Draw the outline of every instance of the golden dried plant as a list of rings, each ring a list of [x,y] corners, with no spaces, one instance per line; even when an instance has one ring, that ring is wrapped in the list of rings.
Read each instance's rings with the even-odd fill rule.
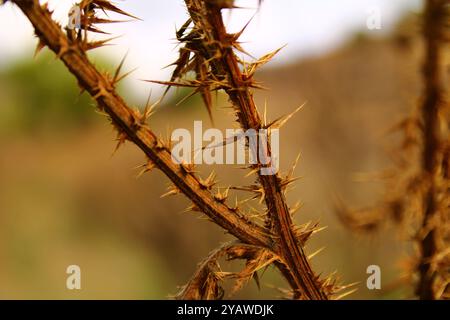
[[[450,153],[450,101],[448,97],[449,82],[446,73],[449,67],[450,21],[450,0],[426,0],[423,16],[422,33],[424,46],[423,77],[423,94],[418,105],[409,117],[394,127],[403,133],[403,141],[394,159],[397,167],[386,172],[386,195],[376,206],[358,210],[350,210],[340,204],[337,211],[344,224],[357,231],[368,232],[378,231],[387,221],[393,221],[403,227],[408,233],[416,248],[416,253],[408,267],[409,280],[415,279],[417,297],[421,299],[450,299],[450,173],[449,169]]]
[[[148,104],[143,112],[129,107],[116,90],[116,84],[128,74],[121,75],[122,61],[113,76],[99,71],[89,60],[86,51],[105,46],[111,39],[89,41],[89,32],[104,33],[97,24],[117,22],[106,18],[100,18],[98,13],[108,11],[134,18],[107,0],[83,0],[78,3],[81,14],[80,30],[64,29],[52,19],[52,12],[37,0],[12,0],[22,11],[32,24],[39,42],[37,52],[45,46],[51,49],[77,79],[81,89],[93,97],[100,112],[108,118],[117,132],[118,148],[126,141],[130,141],[143,151],[147,159],[140,173],[145,173],[155,168],[161,170],[173,183],[165,195],[184,194],[192,203],[187,210],[199,211],[237,239],[212,252],[200,265],[192,278],[176,297],[180,299],[218,299],[223,297],[222,280],[233,279],[237,281],[232,291],[238,290],[251,278],[259,283],[258,271],[272,265],[278,269],[291,287],[290,297],[297,299],[325,299],[342,297],[349,292],[341,293],[347,287],[339,286],[333,277],[321,279],[312,270],[303,246],[309,237],[319,229],[317,225],[307,224],[296,228],[291,217],[296,208],[289,208],[286,199],[286,189],[294,180],[293,169],[283,178],[279,174],[266,176],[258,174],[266,161],[259,159],[259,163],[249,166],[250,174],[256,174],[255,185],[233,188],[255,193],[255,197],[265,203],[266,211],[256,215],[245,212],[239,202],[231,205],[227,200],[229,188],[216,187],[215,174],[203,180],[192,165],[173,163],[169,143],[159,138],[147,124],[147,118],[154,112],[154,107]],[[186,0],[185,4],[190,17],[175,35],[181,44],[180,54],[170,81],[156,81],[169,86],[181,86],[194,88],[194,93],[200,93],[210,114],[213,107],[211,96],[212,91],[222,90],[228,95],[238,122],[243,129],[269,129],[282,127],[292,114],[270,122],[257,111],[251,89],[259,87],[253,77],[256,70],[271,59],[278,50],[250,63],[245,63],[238,58],[235,51],[244,51],[239,42],[240,32],[229,35],[222,19],[222,10],[234,8],[234,1],[200,0]],[[222,271],[218,260],[224,257],[230,260],[242,259],[246,261],[245,268],[240,272],[235,273]],[[189,71],[195,73],[195,80],[186,76]],[[263,224],[255,218],[263,216]],[[265,155],[270,156],[270,144]]]

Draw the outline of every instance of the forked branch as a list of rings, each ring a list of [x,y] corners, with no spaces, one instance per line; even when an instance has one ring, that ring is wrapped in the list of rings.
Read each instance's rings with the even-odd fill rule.
[[[235,49],[242,50],[238,42],[241,33],[233,34],[227,33],[222,17],[222,9],[229,8],[229,2],[218,1],[184,0],[194,26],[191,32],[183,38],[182,33],[179,37],[180,41],[185,43],[185,47],[181,49],[178,64],[179,74],[174,73],[174,80],[182,74],[184,55],[189,61],[189,53],[194,52],[195,69],[200,82],[199,86],[204,97],[206,90],[221,88],[227,93],[234,108],[238,120],[242,128],[246,130],[270,129],[270,124],[263,123],[256,107],[250,87],[257,87],[252,76],[256,67],[270,60],[273,54],[268,55],[248,68],[240,63],[234,52]],[[287,185],[293,181],[283,180],[278,174],[266,175],[261,174],[262,163],[268,163],[267,159],[259,159],[259,163],[252,166],[252,171],[258,172],[258,181],[262,188],[258,191],[266,203],[267,211],[266,226],[275,235],[274,245],[286,267],[284,274],[289,273],[288,278],[297,298],[310,299],[327,299],[328,295],[321,282],[314,274],[304,251],[299,244],[284,193]],[[266,152],[261,153],[269,158],[271,152],[269,142]],[[204,99],[209,109],[209,99]],[[185,26],[190,26],[188,21]]]
[[[58,24],[52,20],[51,13],[46,6],[40,5],[38,0],[14,0],[13,2],[22,10],[32,24],[39,40],[53,51],[77,79],[81,88],[87,91],[96,101],[100,110],[108,114],[118,133],[135,144],[145,153],[149,160],[149,167],[154,166],[161,170],[177,187],[183,193],[194,203],[196,207],[204,213],[213,221],[234,236],[245,243],[270,247],[270,239],[263,228],[239,216],[224,204],[217,200],[211,192],[203,187],[199,178],[183,165],[178,165],[172,161],[169,148],[142,122],[142,117],[137,110],[131,109],[117,93],[114,88],[112,80],[97,70],[89,60],[85,52],[78,41],[69,39]]]
[[[191,281],[179,296],[185,298],[217,298],[221,296],[218,284],[220,277],[236,277],[239,286],[250,277],[257,277],[257,269],[272,264],[276,265],[292,287],[295,298],[310,299],[327,299],[336,288],[331,280],[320,281],[314,274],[302,246],[314,230],[301,230],[294,227],[284,193],[289,180],[281,179],[278,174],[258,177],[267,209],[266,227],[261,226],[242,215],[234,208],[229,207],[221,196],[212,194],[210,185],[196,175],[190,166],[172,162],[170,146],[157,137],[146,124],[147,112],[142,113],[129,107],[115,90],[118,73],[112,78],[98,71],[87,57],[86,51],[104,45],[107,41],[87,42],[86,31],[100,32],[90,24],[100,21],[93,15],[90,20],[83,20],[85,35],[71,32],[64,33],[60,26],[52,19],[50,11],[37,0],[13,0],[31,22],[40,41],[38,48],[49,47],[77,79],[81,88],[86,91],[95,99],[100,110],[107,115],[118,132],[119,142],[130,141],[137,145],[148,158],[145,170],[155,167],[165,173],[174,185],[169,193],[183,193],[192,201],[195,209],[204,213],[214,222],[238,239],[239,243],[218,250],[203,263]],[[255,68],[269,60],[271,55],[255,63],[248,69],[241,71],[239,62],[232,48],[239,48],[237,41],[239,35],[228,35],[222,20],[220,1],[185,0],[194,26],[194,36],[201,35],[201,41],[195,37],[187,40],[186,51],[182,53],[175,74],[184,68],[183,61],[191,63],[189,58],[192,44],[200,44],[197,59],[193,61],[197,76],[195,86],[210,109],[210,90],[224,89],[230,97],[241,125],[245,129],[269,129],[270,125],[262,122],[249,88],[256,86],[252,77]],[[221,273],[210,264],[225,253],[229,259],[246,259],[247,265],[243,272],[234,275]],[[122,14],[126,14],[106,0],[81,0],[85,10],[91,10],[97,7]],[[255,172],[262,167],[260,163],[252,167]],[[266,153],[270,156],[270,144]],[[211,276],[215,277],[213,282],[209,281]],[[191,22],[185,24],[184,31]]]

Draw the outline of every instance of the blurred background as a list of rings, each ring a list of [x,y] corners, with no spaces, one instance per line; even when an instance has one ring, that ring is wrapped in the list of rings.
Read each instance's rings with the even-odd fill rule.
[[[186,283],[200,260],[230,236],[197,214],[183,213],[189,202],[181,196],[161,199],[169,180],[156,171],[135,179],[145,159],[135,146],[128,144],[113,155],[115,134],[107,121],[95,112],[94,104],[86,94],[80,94],[75,80],[47,49],[33,59],[36,42],[31,26],[16,7],[8,3],[0,8],[0,299],[164,299],[177,292],[177,287]],[[287,170],[300,152],[301,158],[297,172],[302,178],[288,195],[291,204],[301,200],[302,208],[296,217],[298,224],[314,221],[328,228],[313,237],[306,248],[309,254],[325,246],[324,251],[313,259],[314,270],[324,275],[337,271],[344,283],[361,282],[349,299],[411,298],[411,286],[401,281],[404,273],[403,265],[411,249],[401,236],[391,228],[371,237],[352,234],[339,221],[333,211],[337,196],[354,206],[371,204],[383,195],[383,183],[357,181],[362,173],[378,172],[390,165],[389,151],[396,146],[397,137],[388,131],[417,103],[421,93],[420,72],[422,49],[420,34],[421,0],[320,0],[265,0],[257,12],[256,1],[244,0],[237,3],[246,8],[224,13],[229,29],[238,30],[254,15],[254,19],[243,36],[244,46],[253,56],[260,56],[288,43],[286,48],[255,77],[269,89],[255,92],[260,110],[267,102],[269,118],[273,119],[290,112],[306,101],[306,107],[281,130],[281,169]],[[168,80],[171,69],[163,67],[176,60],[175,28],[187,20],[183,1],[128,1],[118,2],[120,8],[143,19],[106,27],[110,32],[122,36],[114,41],[115,45],[98,50],[91,56],[100,69],[113,71],[128,50],[124,71],[139,67],[121,86],[120,91],[133,106],[143,107],[150,91],[154,100],[159,98],[164,88],[146,83],[142,79]],[[193,120],[210,121],[198,96],[176,105],[188,92],[174,89],[150,121],[151,128],[165,136],[175,128],[193,128]],[[287,286],[274,270],[269,270],[263,275],[261,291],[252,282],[235,298],[273,298],[281,295],[276,288]],[[229,166],[215,167],[222,186],[252,182],[251,178],[243,179],[243,171]],[[233,128],[226,98],[218,94],[213,115],[219,128]],[[382,269],[382,290],[369,291],[366,287],[366,268],[374,263]],[[82,290],[66,290],[66,267],[73,264],[80,265],[82,274]],[[65,25],[68,11],[74,1],[48,1],[56,19]],[[381,14],[382,29],[369,30],[365,24],[375,7]],[[234,269],[239,266],[224,264],[224,268]],[[204,175],[213,168],[204,167]]]

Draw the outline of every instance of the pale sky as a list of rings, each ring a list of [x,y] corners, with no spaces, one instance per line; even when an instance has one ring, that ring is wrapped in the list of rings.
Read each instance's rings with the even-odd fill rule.
[[[246,50],[255,56],[260,56],[282,46],[287,45],[273,63],[277,64],[296,56],[304,56],[321,53],[339,45],[352,33],[359,30],[367,30],[366,23],[372,8],[379,8],[381,13],[382,29],[369,32],[379,33],[388,30],[403,12],[419,10],[422,0],[264,0],[262,6],[242,38]],[[115,2],[122,9],[137,16],[143,20],[117,24],[106,28],[115,35],[123,35],[114,42],[116,46],[100,49],[102,53],[110,55],[117,61],[128,51],[126,69],[139,68],[132,76],[133,87],[149,92],[150,85],[142,82],[138,79],[153,79],[164,80],[168,78],[170,70],[161,68],[175,61],[177,53],[176,43],[174,39],[175,27],[181,25],[186,19],[186,12],[182,0],[124,0]],[[11,4],[0,6],[0,67],[5,65],[13,59],[20,57],[30,57],[36,44],[31,27],[18,8]],[[230,30],[239,30],[255,13],[255,9],[240,9],[224,15]],[[67,23],[67,12],[75,1],[71,0],[47,0],[55,11],[54,17],[64,25]],[[237,0],[238,6],[256,8],[257,0]]]

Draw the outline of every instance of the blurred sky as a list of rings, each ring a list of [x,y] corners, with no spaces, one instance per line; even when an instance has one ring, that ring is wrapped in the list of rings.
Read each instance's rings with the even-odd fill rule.
[[[381,31],[377,30],[371,32],[378,33],[387,31],[405,11],[419,9],[422,1],[417,0],[264,0],[261,8],[242,38],[248,51],[255,56],[259,56],[286,44],[288,45],[279,55],[273,64],[288,61],[293,57],[322,53],[339,45],[357,30],[367,30],[366,23],[371,8],[377,7],[381,10],[383,27]],[[138,70],[130,77],[134,87],[139,93],[148,92],[151,85],[138,79],[153,79],[164,80],[168,78],[170,70],[162,68],[176,60],[177,49],[173,31],[185,21],[186,15],[182,0],[126,0],[115,2],[126,11],[139,17],[144,21],[135,21],[106,27],[115,35],[123,35],[114,41],[116,46],[100,49],[101,52],[113,56],[116,62],[129,50],[126,66],[129,69],[139,66]],[[36,42],[33,38],[31,26],[22,15],[19,9],[10,4],[0,7],[0,67],[7,65],[13,59],[30,55]],[[239,0],[237,4],[251,9],[234,10],[232,14],[225,12],[225,18],[228,23],[230,31],[239,30],[255,13],[258,1],[250,0]],[[55,9],[55,18],[65,25],[67,21],[67,12],[75,1],[71,0],[49,0],[50,7]]]

